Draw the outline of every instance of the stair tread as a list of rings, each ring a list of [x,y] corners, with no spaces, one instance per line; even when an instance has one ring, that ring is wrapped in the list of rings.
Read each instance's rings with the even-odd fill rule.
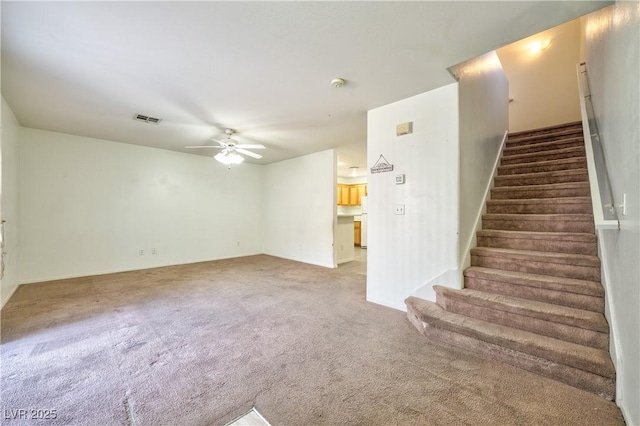
[[[563,144],[572,143],[583,141],[583,136],[576,136],[574,137],[568,137],[560,139],[556,138],[535,143],[522,143],[522,140],[507,140],[506,145],[503,151],[503,156],[506,155],[508,156],[512,151],[517,151],[524,148],[534,148],[532,147],[540,148],[551,147],[555,145]],[[537,137],[540,138],[541,136]]]
[[[576,121],[572,122],[562,123],[559,124],[537,128],[515,132],[508,133],[510,137],[530,133],[538,133],[549,132],[555,130],[561,131],[565,129],[578,127],[582,128],[582,121]]]
[[[589,188],[589,184],[588,180],[583,182],[569,182],[546,184],[522,185],[514,186],[494,187],[491,191],[502,192],[506,192],[516,190],[554,190],[559,189],[582,188]]]
[[[513,313],[524,316],[569,325],[580,328],[601,332],[608,332],[608,324],[603,314],[591,311],[543,302],[502,295],[470,289],[455,290],[450,288],[439,286],[433,286],[436,293],[447,297],[456,298],[472,304],[488,307],[495,310]]]
[[[508,159],[510,160],[515,159],[519,159],[532,157],[533,158],[541,156],[550,155],[562,154],[567,153],[580,153],[584,152],[584,145],[579,147],[560,148],[555,150],[542,151],[530,153],[516,154],[505,156],[503,156],[503,159]]]
[[[562,130],[555,132],[551,132],[535,134],[531,134],[528,136],[515,136],[510,133],[507,137],[507,142],[519,143],[520,142],[525,143],[530,142],[534,142],[541,139],[548,138],[552,138],[561,140],[575,137],[577,138],[581,137],[584,138],[584,133],[582,130],[582,126],[578,127],[574,127]],[[548,141],[543,141],[540,143],[544,143]]]
[[[537,172],[525,173],[510,175],[506,175],[496,176],[496,180],[498,181],[526,179],[550,177],[562,176],[571,175],[583,175],[589,171],[585,168],[579,168],[575,169],[566,170],[558,171],[549,171]]]
[[[514,259],[521,259],[525,261],[531,261],[539,259],[549,263],[566,263],[570,261],[572,265],[579,266],[600,266],[600,260],[597,256],[589,255],[566,253],[546,252],[510,249],[486,247],[478,247],[471,249],[471,254],[477,256],[508,257]]]
[[[609,355],[606,351],[569,342],[501,325],[495,324],[458,314],[452,313],[442,309],[434,303],[410,296],[405,302],[421,321],[484,341],[531,354],[561,364],[566,365],[605,377],[615,378],[615,370]]]
[[[495,204],[495,205],[499,204],[503,205],[510,204],[538,204],[542,203],[555,204],[561,204],[584,203],[591,204],[591,200],[590,197],[559,197],[557,198],[539,198],[517,199],[504,199],[488,200],[488,205]]]
[[[548,232],[526,231],[500,230],[485,229],[477,231],[477,236],[489,237],[508,238],[542,239],[547,240],[559,240],[566,241],[595,243],[597,240],[595,234],[587,233],[563,232]]]
[[[557,291],[565,291],[573,293],[593,296],[598,297],[604,297],[604,290],[602,286],[599,282],[570,278],[536,274],[524,272],[510,271],[476,266],[472,266],[464,270],[464,276],[486,279],[502,282],[511,283],[515,285],[527,285],[540,288],[547,288]]]
[[[535,161],[524,163],[511,164],[501,165],[498,166],[498,170],[502,170],[512,168],[519,168],[536,166],[557,165],[562,164],[582,162],[586,162],[586,156],[575,156],[575,157],[556,159],[551,160]]]
[[[565,214],[561,213],[555,214],[540,214],[518,213],[489,213],[483,215],[482,218],[485,219],[497,220],[499,219],[506,220],[529,221],[550,221],[548,220],[557,221],[593,221],[593,214],[571,214],[569,213]]]

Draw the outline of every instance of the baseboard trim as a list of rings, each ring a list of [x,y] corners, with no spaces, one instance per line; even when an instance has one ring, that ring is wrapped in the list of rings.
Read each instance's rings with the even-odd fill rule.
[[[367,302],[374,303],[380,305],[397,310],[404,312],[407,312],[407,308],[406,305],[402,304],[403,305],[397,305],[393,303],[386,301],[379,300],[367,297],[366,300]]]

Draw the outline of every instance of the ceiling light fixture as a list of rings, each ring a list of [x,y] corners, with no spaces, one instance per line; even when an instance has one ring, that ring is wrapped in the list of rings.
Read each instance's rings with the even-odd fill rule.
[[[336,88],[340,88],[345,85],[346,81],[344,79],[340,78],[336,78],[331,81],[331,85],[335,87]]]
[[[217,161],[228,166],[229,169],[232,164],[239,164],[243,162],[244,158],[240,155],[235,152],[231,151],[225,149],[214,156]]]
[[[537,41],[532,43],[529,45],[529,49],[532,54],[536,54],[548,48],[550,44],[550,39],[546,39],[546,40]]]

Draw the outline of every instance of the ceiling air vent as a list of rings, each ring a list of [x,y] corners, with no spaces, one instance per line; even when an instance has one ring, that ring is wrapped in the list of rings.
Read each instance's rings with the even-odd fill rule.
[[[134,120],[157,125],[163,119],[148,116],[140,114],[135,114],[134,116]]]

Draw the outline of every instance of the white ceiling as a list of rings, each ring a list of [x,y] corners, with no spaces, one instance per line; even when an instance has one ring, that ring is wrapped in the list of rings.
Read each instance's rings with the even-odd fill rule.
[[[185,152],[183,146],[206,144],[211,137],[221,138],[225,127],[238,129],[237,140],[265,144],[264,159],[249,161],[264,164],[339,146],[340,175],[351,175],[350,165],[366,170],[366,111],[453,82],[446,68],[610,4],[596,1],[528,2],[116,2],[13,2],[2,0],[2,93],[23,126]],[[135,112],[164,119],[158,126],[133,121]],[[348,80],[340,90],[331,86],[329,82],[337,76]],[[188,151],[192,154],[209,155],[213,153]]]

